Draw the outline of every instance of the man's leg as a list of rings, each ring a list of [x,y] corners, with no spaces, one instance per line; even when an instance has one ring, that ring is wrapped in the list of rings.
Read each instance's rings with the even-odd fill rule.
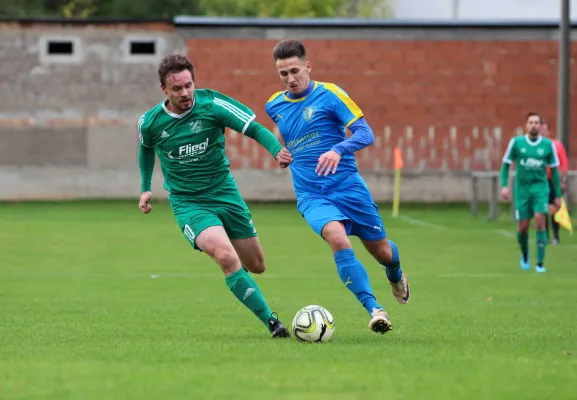
[[[248,272],[259,274],[265,272],[265,265],[263,249],[258,238],[256,229],[253,224],[251,213],[248,207],[242,198],[235,185],[230,185],[219,197],[219,207],[217,211],[222,222],[227,235],[239,259],[241,266],[241,270],[240,274],[247,277],[255,284],[252,286],[258,290],[258,296],[266,304],[262,293]],[[280,322],[275,312],[274,318],[271,314],[262,316],[265,318],[273,337],[289,337],[288,329]],[[237,290],[241,292],[243,289],[242,284]],[[248,292],[242,295],[245,296]]]
[[[339,276],[345,287],[351,291],[367,311],[370,316],[369,328],[375,332],[384,333],[392,328],[388,316],[381,305],[377,302],[370,284],[368,275],[364,267],[356,257],[347,233],[347,226],[351,222],[334,205],[320,196],[312,195],[299,200],[299,210],[313,230],[323,238],[330,245]]]
[[[392,329],[392,325],[388,317],[388,315],[376,300],[371,287],[369,278],[365,268],[356,257],[342,221],[332,221],[324,225],[322,232],[322,236],[327,242],[331,248],[340,278],[345,285],[357,298],[365,308],[371,317],[369,324],[369,328],[375,332],[380,333],[385,333]]]
[[[384,238],[385,239],[373,240],[366,240],[360,239],[366,249],[373,257],[378,262],[385,267],[386,274],[391,286],[393,294],[399,303],[405,304],[409,301],[410,295],[410,291],[408,281],[401,268],[399,251],[396,244],[391,240]]]
[[[547,238],[545,226],[548,215],[547,213],[535,213],[534,220],[535,218],[536,240],[536,272],[546,272],[544,265],[545,252],[547,244]]]
[[[185,200],[175,200],[173,196],[170,202],[175,215],[185,237],[194,248],[208,254],[219,266],[225,277],[225,282],[236,298],[257,316],[275,337],[288,337],[288,331],[273,314],[255,281],[241,266],[240,260],[219,218],[212,212]]]
[[[560,243],[560,227],[559,223],[555,220],[554,216],[558,210],[555,206],[550,206],[549,213],[546,218],[546,225],[548,229],[549,223],[549,218],[550,220],[553,232],[553,237],[552,244],[556,245]],[[547,232],[547,238],[549,238],[549,234]]]
[[[525,219],[518,221],[518,226],[517,239],[521,252],[521,258],[520,265],[523,270],[529,270],[530,268],[529,254],[528,245],[528,235],[529,225],[530,219]]]
[[[542,187],[542,185],[538,185],[534,190],[531,196],[532,202],[532,209],[534,210],[534,214],[536,233],[536,272],[546,272],[544,265],[545,253],[547,244],[546,223],[549,213],[548,195],[547,191],[548,187]]]
[[[549,230],[550,222],[553,232],[553,240],[550,242],[555,245],[559,243],[559,224],[555,221],[554,216],[557,211],[557,209],[554,204],[555,202],[555,195],[552,182],[550,179],[548,182],[549,189],[548,202],[548,214],[546,217],[545,222],[548,244],[550,237]]]
[[[528,241],[528,234],[530,218],[532,217],[532,211],[530,205],[530,196],[528,190],[520,187],[516,187],[514,196],[515,210],[515,218],[517,221],[517,239],[521,252],[521,256],[520,265],[523,270],[530,270]]]
[[[265,263],[264,252],[258,237],[257,236],[240,239],[231,239],[231,242],[239,257],[242,265],[248,272],[255,274],[261,274],[265,272],[266,267]]]
[[[399,251],[396,243],[388,239],[384,225],[376,204],[373,199],[371,194],[363,179],[359,177],[352,181],[346,192],[339,192],[331,193],[330,198],[335,204],[352,222],[350,234],[359,237],[367,250],[384,268],[392,289],[393,294],[399,303],[404,304],[408,302],[410,293],[407,279],[401,267]]]

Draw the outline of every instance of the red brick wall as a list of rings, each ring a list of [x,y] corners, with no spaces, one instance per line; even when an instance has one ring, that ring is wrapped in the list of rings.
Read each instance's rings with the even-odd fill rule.
[[[390,148],[396,144],[402,144],[407,168],[459,170],[497,168],[508,140],[524,122],[524,115],[531,110],[539,112],[550,121],[552,129],[556,128],[557,108],[557,43],[551,41],[399,41],[336,40],[305,40],[313,66],[313,79],[337,83],[358,103],[379,139],[375,145],[357,155],[361,169],[391,168],[392,164]],[[234,97],[250,106],[257,113],[258,119],[270,128],[275,128],[264,112],[264,104],[271,94],[282,89],[271,58],[271,50],[276,41],[242,39],[192,39],[187,42],[189,54],[197,69],[198,86],[216,89]],[[263,151],[242,144],[241,137],[231,134],[228,144],[237,148],[231,155],[232,167],[268,168],[270,164]],[[572,167],[577,169],[577,116],[571,122]],[[577,63],[572,63],[572,109],[577,108]],[[495,128],[501,128],[502,138],[493,134]],[[573,43],[572,53],[577,55],[577,43]],[[412,127],[412,135],[407,134],[407,126]],[[386,125],[390,128],[388,137],[385,131]],[[485,163],[485,157],[490,157],[491,163]]]

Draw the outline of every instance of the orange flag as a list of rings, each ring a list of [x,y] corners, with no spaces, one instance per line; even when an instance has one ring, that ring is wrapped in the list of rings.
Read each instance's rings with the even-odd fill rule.
[[[394,169],[402,169],[404,165],[403,164],[401,149],[399,147],[395,147],[393,153],[393,157]]]

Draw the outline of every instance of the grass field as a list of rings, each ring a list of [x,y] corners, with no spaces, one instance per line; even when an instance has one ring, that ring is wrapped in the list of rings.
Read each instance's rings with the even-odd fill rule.
[[[563,232],[562,245],[547,247],[547,274],[520,271],[514,225],[506,216],[495,222],[471,217],[465,208],[403,208],[404,218],[391,219],[388,207],[382,209],[388,233],[400,246],[402,264],[411,284],[412,296],[409,305],[396,304],[381,268],[364,253],[357,239],[353,243],[372,280],[373,289],[390,314],[395,330],[382,337],[367,330],[368,316],[338,278],[329,248],[311,231],[292,205],[252,205],[253,217],[266,253],[268,271],[256,278],[272,307],[288,325],[297,309],[308,304],[322,304],[336,317],[337,333],[329,344],[302,344],[294,340],[274,342],[259,321],[239,304],[225,285],[221,273],[205,255],[191,250],[179,231],[167,203],[154,203],[154,211],[148,217],[139,213],[134,202],[79,202],[69,203],[0,204],[0,399],[481,399],[575,399],[577,376],[577,239]],[[531,230],[531,253],[535,254],[534,234]]]

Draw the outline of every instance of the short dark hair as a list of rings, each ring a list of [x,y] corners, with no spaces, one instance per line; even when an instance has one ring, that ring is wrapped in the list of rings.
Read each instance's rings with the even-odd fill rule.
[[[179,54],[171,54],[164,57],[161,61],[158,69],[158,73],[159,79],[162,85],[165,86],[167,76],[171,74],[178,73],[187,70],[190,72],[194,82],[194,67],[190,60],[186,56]]]
[[[540,115],[541,114],[539,114],[535,112],[529,112],[528,114],[527,112],[526,119],[527,122],[529,118],[533,116],[538,116],[541,124],[542,122],[543,124],[543,120]]]
[[[300,40],[294,39],[285,39],[276,44],[273,50],[273,57],[274,61],[296,57],[302,60],[306,59],[306,50],[304,44]]]

